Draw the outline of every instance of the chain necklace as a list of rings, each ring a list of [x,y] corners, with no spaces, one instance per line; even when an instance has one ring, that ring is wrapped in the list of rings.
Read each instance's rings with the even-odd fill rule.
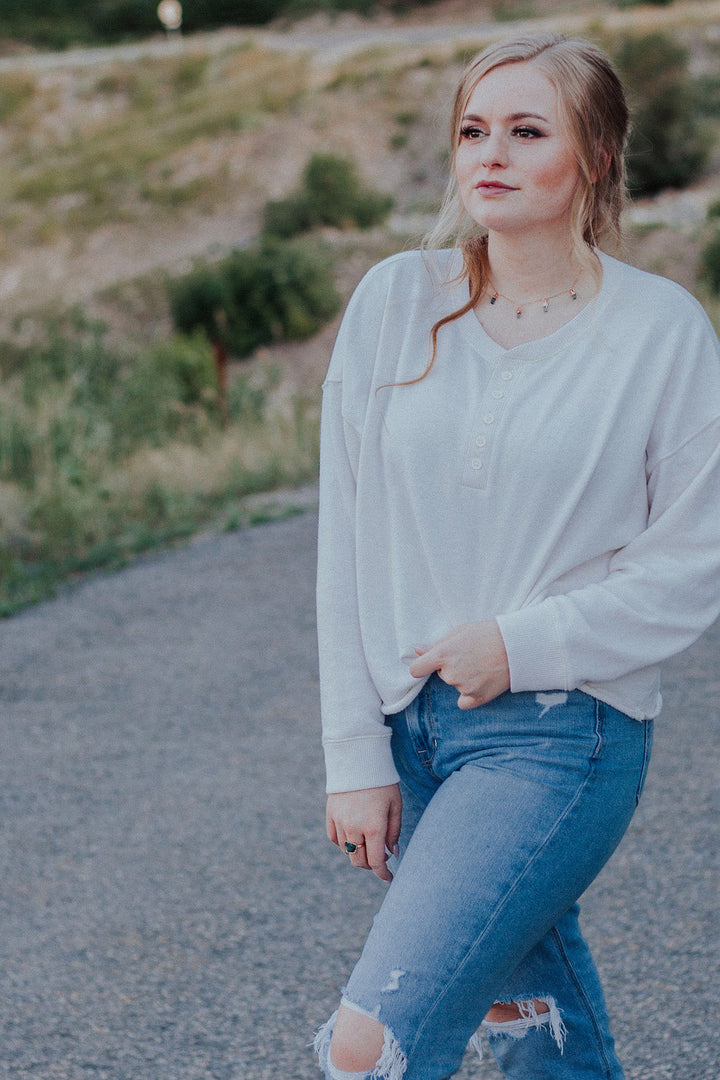
[[[525,307],[538,303],[542,303],[544,313],[548,313],[549,309],[550,301],[568,293],[573,301],[577,299],[577,293],[575,287],[581,275],[578,275],[578,277],[569,289],[564,289],[555,294],[526,301],[520,303],[501,293],[496,289],[492,282],[488,278],[488,284],[493,291],[490,300],[490,305],[495,305],[499,298],[505,299],[515,307],[515,316],[517,319],[521,318]]]

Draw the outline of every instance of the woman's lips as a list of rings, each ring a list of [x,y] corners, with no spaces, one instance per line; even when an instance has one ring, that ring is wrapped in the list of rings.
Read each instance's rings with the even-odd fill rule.
[[[498,182],[481,182],[476,185],[476,190],[489,193],[502,193],[516,190],[515,188]]]

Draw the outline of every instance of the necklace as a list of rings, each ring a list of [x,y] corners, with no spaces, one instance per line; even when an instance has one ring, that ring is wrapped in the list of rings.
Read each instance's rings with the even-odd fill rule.
[[[569,289],[564,289],[555,294],[526,301],[520,303],[501,293],[496,289],[492,282],[488,278],[488,283],[493,292],[490,298],[490,304],[494,306],[499,298],[505,299],[515,307],[515,316],[517,319],[521,318],[525,307],[538,303],[542,303],[544,313],[548,313],[549,309],[550,301],[568,293],[573,301],[577,299],[577,293],[575,287],[579,278],[580,274],[573,284]]]

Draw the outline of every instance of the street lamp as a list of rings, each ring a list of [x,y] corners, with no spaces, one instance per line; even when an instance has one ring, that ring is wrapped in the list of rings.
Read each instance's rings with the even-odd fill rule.
[[[158,18],[164,27],[168,38],[173,34],[180,30],[182,23],[182,8],[179,0],[161,0],[158,6],[157,11]]]

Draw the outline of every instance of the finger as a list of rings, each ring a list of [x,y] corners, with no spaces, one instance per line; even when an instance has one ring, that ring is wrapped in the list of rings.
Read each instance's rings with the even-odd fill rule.
[[[388,850],[397,856],[397,846],[400,834],[402,821],[402,803],[401,799],[397,799],[390,807],[388,818],[388,828],[386,838],[386,843]]]
[[[461,693],[458,699],[458,707],[462,710],[469,710],[477,708],[483,703],[479,698]]]
[[[336,845],[340,844],[335,823],[329,816],[326,820],[326,830],[329,840]]]
[[[421,678],[431,674],[435,671],[439,670],[442,662],[435,652],[433,648],[430,648],[416,659],[410,666],[409,670],[411,675],[415,678]]]
[[[385,848],[385,844],[384,839],[372,841],[367,845],[366,853],[368,866],[375,874],[380,879],[388,882],[392,881],[392,875],[387,866],[387,854]]]
[[[357,851],[349,855],[349,860],[352,866],[357,869],[370,870],[371,868],[367,859],[365,844],[361,845],[357,845]]]
[[[370,869],[369,865],[367,864],[365,843],[360,839],[352,839],[354,840],[344,839],[340,845],[341,849],[346,855],[350,862],[355,868]],[[350,850],[348,848],[349,844]]]

